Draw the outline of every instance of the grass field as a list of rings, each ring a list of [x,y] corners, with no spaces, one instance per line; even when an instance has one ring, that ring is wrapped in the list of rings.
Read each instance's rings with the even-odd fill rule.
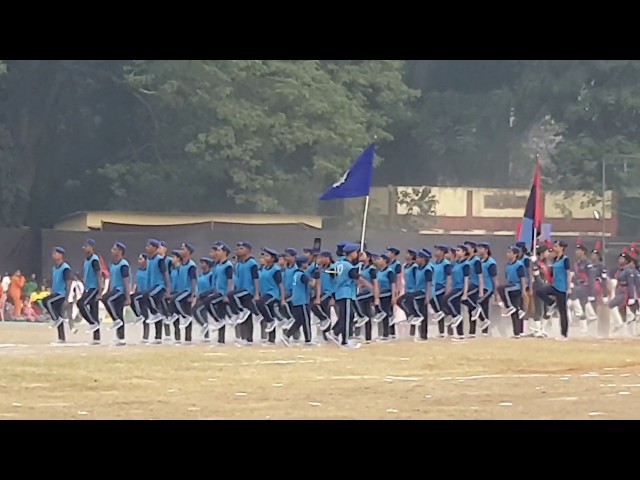
[[[0,418],[5,419],[640,419],[640,340],[622,339],[557,341],[544,339],[477,339],[455,344],[448,340],[432,340],[421,345],[406,340],[390,344],[372,344],[357,350],[343,350],[331,345],[312,348],[209,346],[166,346],[88,347],[78,343],[86,340],[83,331],[69,340],[78,344],[50,346],[55,334],[45,325],[21,324],[0,324]],[[139,330],[130,328],[129,339],[140,338]]]

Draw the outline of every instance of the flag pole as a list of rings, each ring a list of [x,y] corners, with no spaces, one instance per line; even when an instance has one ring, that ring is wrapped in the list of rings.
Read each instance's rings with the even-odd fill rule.
[[[541,225],[542,221],[542,212],[537,212],[538,209],[541,209],[540,200],[541,179],[538,179],[538,184],[536,187],[536,197],[535,201],[536,207],[536,213],[534,216],[533,243],[532,241],[532,253],[535,257],[536,253],[538,231],[538,223],[536,220],[539,214],[540,215]],[[536,153],[536,171],[535,175],[538,176],[540,168],[540,155]]]
[[[364,250],[365,239],[366,233],[367,221],[369,206],[370,197],[368,194],[365,198],[364,215],[363,214],[362,230],[360,246],[360,252],[362,253]]]

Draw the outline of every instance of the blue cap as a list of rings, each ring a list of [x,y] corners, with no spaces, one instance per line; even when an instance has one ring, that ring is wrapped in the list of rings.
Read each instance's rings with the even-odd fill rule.
[[[418,250],[410,248],[410,249],[407,250],[410,255],[416,256],[418,252]]]
[[[96,242],[94,239],[89,238],[89,239],[86,240],[85,245],[91,246],[91,247],[95,246]]]
[[[181,257],[181,251],[179,250],[172,250],[171,254],[173,255],[171,256],[176,256]]]
[[[167,247],[168,245],[166,241],[159,241],[159,246],[162,247]]]
[[[393,255],[398,255],[400,254],[400,250],[397,247],[393,246],[389,246],[385,249],[389,252],[395,254]]]
[[[471,248],[471,249],[475,249],[478,245],[477,243],[473,241],[468,240],[464,242],[463,241],[464,245],[465,245]]]
[[[308,248],[304,248],[303,251],[305,253],[313,254],[317,254],[318,252],[318,250],[317,249],[306,247]]]
[[[246,248],[250,250],[252,249],[252,244],[249,242],[244,241],[236,243],[236,246],[242,248]]]
[[[481,248],[490,249],[491,247],[490,243],[486,242],[481,242],[477,244],[477,247]]]
[[[125,253],[126,251],[126,245],[120,242],[116,242],[114,245],[114,247],[115,247],[122,251],[122,253]]]
[[[66,252],[66,250],[62,247],[54,247],[53,251],[54,250],[56,252],[64,255]]]
[[[292,248],[286,248],[284,251],[285,254],[296,257],[298,254],[297,250],[296,250]]]
[[[321,251],[319,254],[319,256],[323,257],[330,258],[332,257],[332,253],[328,251],[324,250],[326,251]]]
[[[351,243],[347,243],[342,249],[345,254],[349,254],[355,252],[359,250],[359,245]]]
[[[231,251],[230,247],[227,245],[223,243],[219,242],[218,244],[217,242],[217,249],[225,251],[226,253],[230,253]]]
[[[349,242],[342,241],[338,243],[337,244],[336,246],[339,248],[342,248],[348,244]]]
[[[447,246],[441,245],[437,245],[433,247],[435,248],[434,249],[438,250],[445,253],[449,251],[449,247]]]
[[[417,255],[428,259],[432,258],[432,252],[429,250],[425,248],[425,249],[420,250]]]
[[[569,246],[568,245],[565,241],[561,240],[558,240],[554,243],[560,246],[565,248]]]
[[[194,248],[191,244],[187,243],[183,243],[182,246],[182,248],[185,248],[191,253],[189,254],[193,254],[194,250]]]
[[[522,248],[527,246],[526,242],[521,241],[517,241],[519,242],[516,242],[515,246],[519,248]]]
[[[279,254],[280,253],[276,250],[271,248],[263,248],[262,251],[263,254],[269,255],[277,258]]]
[[[391,260],[390,256],[388,254],[384,253],[380,255],[379,258],[381,258],[388,262],[392,261]]]
[[[149,239],[148,241],[147,239],[147,244],[151,245],[153,247],[158,248],[160,245],[160,241],[155,239]]]
[[[304,256],[297,256],[295,261],[296,261],[297,266],[300,266],[304,264],[309,262],[309,260]]]
[[[210,265],[212,265],[214,262],[214,260],[208,257],[203,257],[199,259],[200,263],[204,263]]]
[[[515,245],[508,248],[510,249],[507,249],[511,251],[515,254],[519,254],[520,252],[520,248],[517,246]]]
[[[449,252],[453,254],[457,253],[456,252],[456,248],[452,247],[450,249],[449,247]]]
[[[461,244],[459,245],[457,245],[456,248],[457,249],[463,250],[464,252],[468,252],[469,250],[468,246]]]

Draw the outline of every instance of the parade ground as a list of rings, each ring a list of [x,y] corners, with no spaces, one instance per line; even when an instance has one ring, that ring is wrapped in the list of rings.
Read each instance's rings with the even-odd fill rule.
[[[640,339],[573,339],[564,343],[549,339],[484,338],[459,342],[434,339],[422,344],[407,340],[390,343],[376,343],[348,351],[332,345],[313,347],[266,347],[258,343],[251,347],[197,345],[189,346],[110,346],[111,332],[104,332],[104,346],[88,347],[85,331],[69,337],[67,346],[50,345],[56,334],[44,324],[0,323],[0,419],[409,419],[640,419]],[[127,333],[128,339],[140,339],[140,327],[130,327]]]

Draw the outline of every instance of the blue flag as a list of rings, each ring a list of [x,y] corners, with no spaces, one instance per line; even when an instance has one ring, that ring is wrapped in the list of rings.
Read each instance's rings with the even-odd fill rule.
[[[355,161],[349,170],[320,197],[320,200],[328,200],[364,197],[369,196],[371,187],[374,167],[375,145],[371,143]]]

